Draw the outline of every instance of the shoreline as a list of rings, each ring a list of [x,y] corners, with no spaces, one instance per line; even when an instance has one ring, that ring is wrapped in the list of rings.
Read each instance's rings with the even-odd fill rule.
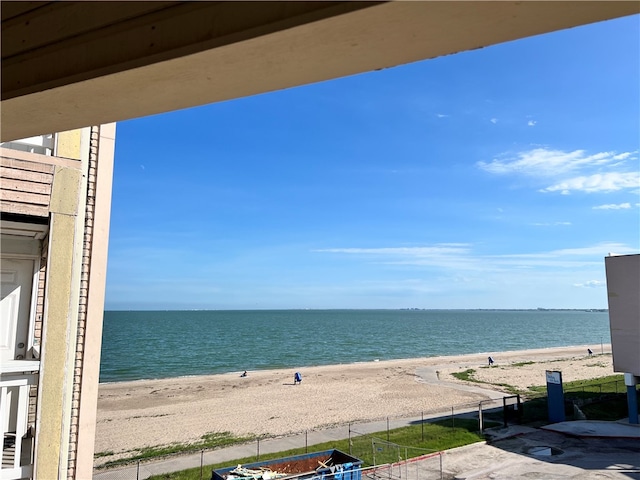
[[[511,357],[522,352],[536,355],[549,351],[582,349],[584,352],[590,347],[595,354],[601,354],[596,347],[590,344],[580,345],[560,346],[518,350],[496,351],[429,356],[425,357],[412,357],[389,359],[377,359],[366,361],[360,361],[348,363],[336,363],[268,369],[247,370],[247,373],[296,371],[298,370],[338,366],[348,367],[354,365],[364,365],[372,363],[377,363],[401,361],[429,361],[435,359],[443,359],[484,356],[485,358],[489,356],[506,356]],[[164,377],[145,378],[132,380],[123,380],[99,382],[100,387],[109,385],[130,384],[135,384],[139,382],[164,381],[176,379],[186,379],[190,378],[195,379],[206,377],[220,376],[241,374],[245,369],[219,373],[209,373]],[[603,353],[611,353],[611,344],[602,344]]]
[[[193,442],[210,432],[229,432],[235,436],[282,436],[349,423],[374,421],[389,417],[405,417],[424,412],[449,411],[453,407],[503,395],[499,383],[511,385],[524,390],[532,385],[544,385],[546,369],[561,370],[565,382],[577,379],[595,378],[613,374],[610,344],[605,346],[603,355],[591,345],[577,346],[390,360],[286,369],[248,371],[247,377],[239,377],[242,371],[154,380],[140,380],[99,384],[95,453],[114,452],[96,459],[96,464],[101,464],[146,447]],[[477,379],[488,384],[463,382],[450,374],[474,368]],[[294,386],[293,375],[296,370],[302,373],[303,383]],[[487,356],[493,356],[494,366],[488,367]],[[594,351],[593,357],[587,355],[587,347]]]

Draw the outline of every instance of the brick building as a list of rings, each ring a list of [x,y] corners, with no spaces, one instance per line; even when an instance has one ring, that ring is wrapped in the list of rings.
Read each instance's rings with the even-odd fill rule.
[[[104,291],[115,130],[115,123],[100,126],[9,142],[0,146],[0,166],[2,177],[0,185],[0,265],[2,284],[0,343],[1,368],[1,418],[3,426],[2,479],[75,477],[76,457],[85,448],[93,448]]]

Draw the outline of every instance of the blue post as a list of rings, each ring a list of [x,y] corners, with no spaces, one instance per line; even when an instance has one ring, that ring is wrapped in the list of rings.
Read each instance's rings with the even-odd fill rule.
[[[564,399],[564,394],[562,380],[562,373],[559,371],[550,371],[546,370],[547,392],[548,414],[549,422],[556,423],[565,422]]]
[[[629,373],[625,373],[624,376],[625,380],[625,384],[627,387],[627,400],[628,408],[629,424],[639,424],[638,411],[638,401],[636,387],[637,381],[634,375]]]

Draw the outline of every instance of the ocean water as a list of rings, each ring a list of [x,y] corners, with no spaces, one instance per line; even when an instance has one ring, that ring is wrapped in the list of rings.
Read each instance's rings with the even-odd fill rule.
[[[610,343],[608,312],[602,311],[553,310],[257,310],[249,311],[105,311],[100,376],[100,382],[108,382],[222,373],[249,370],[288,368],[294,369],[316,365],[342,364],[381,360],[579,345],[589,345],[597,352],[601,343]]]

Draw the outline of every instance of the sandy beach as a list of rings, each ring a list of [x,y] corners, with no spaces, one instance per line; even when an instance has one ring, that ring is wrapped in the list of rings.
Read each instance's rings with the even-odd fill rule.
[[[104,456],[96,459],[96,466],[138,448],[195,441],[208,432],[230,432],[235,435],[258,435],[279,436],[342,424],[448,410],[453,406],[480,401],[489,397],[477,386],[492,387],[473,383],[474,389],[465,389],[465,384],[450,374],[472,368],[476,370],[475,378],[490,383],[503,383],[519,388],[545,384],[545,370],[561,370],[565,381],[602,377],[613,374],[610,345],[605,345],[602,355],[600,345],[507,352],[489,352],[481,354],[382,361],[356,364],[298,368],[304,378],[300,385],[293,385],[294,370],[249,371],[247,377],[240,377],[241,372],[215,375],[101,384],[99,390],[96,445],[96,453],[113,452],[114,456]],[[493,367],[487,368],[488,355],[496,361]],[[586,352],[589,347],[595,352],[591,358]]]

